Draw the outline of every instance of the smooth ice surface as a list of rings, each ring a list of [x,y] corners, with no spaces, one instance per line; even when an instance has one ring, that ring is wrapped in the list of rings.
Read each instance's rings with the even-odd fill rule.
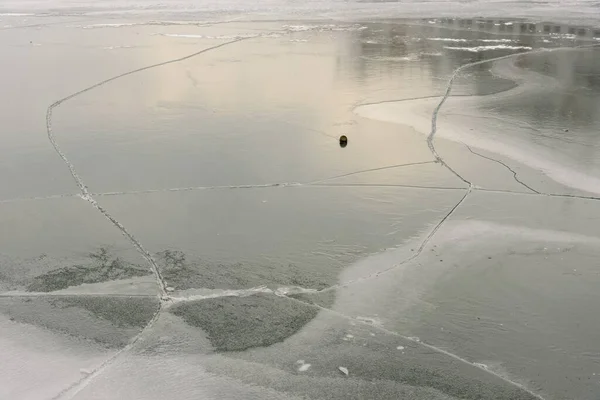
[[[445,4],[400,2],[209,3],[169,2],[17,2],[0,0],[0,43],[9,61],[0,79],[2,134],[0,181],[0,344],[8,349],[0,365],[0,397],[36,399],[241,399],[532,399],[593,398],[599,391],[597,374],[597,260],[600,241],[595,217],[598,205],[597,86],[598,30],[588,24],[595,18],[588,2],[562,4],[559,17],[554,3],[507,8],[507,2]],[[341,134],[349,137],[346,148],[339,145]]]

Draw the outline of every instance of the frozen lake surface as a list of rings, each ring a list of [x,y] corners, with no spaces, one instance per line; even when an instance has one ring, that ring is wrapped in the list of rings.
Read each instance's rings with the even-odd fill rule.
[[[252,6],[239,2],[19,2],[0,0],[0,44],[7,60],[1,76],[0,140],[0,344],[5,350],[0,362],[0,399],[458,399],[597,399],[600,394],[600,353],[597,349],[600,239],[597,224],[600,196],[600,37],[594,2],[467,2],[264,2]],[[340,147],[339,136],[348,136],[348,146]]]

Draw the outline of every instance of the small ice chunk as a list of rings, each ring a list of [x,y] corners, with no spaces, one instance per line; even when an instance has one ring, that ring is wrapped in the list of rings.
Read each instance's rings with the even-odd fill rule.
[[[348,376],[349,374],[349,372],[347,368],[341,366],[337,368],[339,369],[338,370],[344,374],[344,375]]]
[[[397,346],[397,350],[403,350],[406,348],[403,346]]]
[[[409,337],[406,339],[412,340],[410,341],[420,342],[420,338],[418,337]]]
[[[311,364],[307,363],[305,363],[301,365],[298,369],[299,372],[304,372],[308,370],[311,366]]]
[[[172,287],[166,287],[166,291],[169,292],[173,292],[175,289]]]
[[[355,337],[351,334],[347,334],[345,337],[351,339]]]
[[[489,367],[485,364],[481,363],[474,363],[474,365],[480,368],[487,370],[488,368]]]
[[[377,336],[373,333],[370,333],[370,336]]]
[[[80,372],[85,375],[89,375],[92,374],[93,371],[88,369],[83,368],[79,370],[81,371]]]

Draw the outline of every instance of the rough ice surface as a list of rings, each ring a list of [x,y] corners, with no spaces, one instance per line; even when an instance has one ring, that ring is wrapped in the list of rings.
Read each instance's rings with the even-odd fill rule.
[[[0,41],[10,57],[0,81],[6,105],[0,111],[4,126],[0,166],[0,317],[0,340],[7,362],[0,363],[0,398],[49,399],[199,399],[362,399],[533,399],[592,398],[600,392],[597,371],[598,235],[596,216],[600,191],[597,133],[600,97],[595,3],[587,2],[516,3],[501,1],[438,4],[433,2],[225,2],[49,2],[1,0],[0,5]],[[349,136],[348,147],[340,148],[339,135]]]

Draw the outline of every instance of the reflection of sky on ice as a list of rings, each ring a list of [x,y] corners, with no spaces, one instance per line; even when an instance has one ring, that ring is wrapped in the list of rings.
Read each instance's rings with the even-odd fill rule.
[[[592,351],[596,313],[584,306],[598,301],[593,287],[596,234],[588,216],[594,212],[593,188],[578,176],[595,177],[595,62],[591,50],[540,53],[464,69],[452,82],[452,94],[439,113],[434,148],[451,170],[432,156],[427,140],[432,114],[454,71],[462,65],[526,50],[593,43],[594,32],[565,25],[523,24],[519,21],[466,19],[417,21],[408,24],[358,23],[239,22],[210,26],[182,23],[94,20],[1,32],[14,60],[0,80],[10,100],[0,112],[9,129],[4,135],[0,220],[7,228],[0,237],[1,337],[17,362],[2,369],[2,396],[73,398],[163,398],[172,392],[183,398],[402,398],[410,395],[423,399],[474,398],[525,399],[572,396],[581,398],[598,391],[597,382],[588,379],[594,364],[583,356]],[[224,46],[199,56],[128,75],[75,96],[52,110],[52,134],[73,167],[89,201],[81,201],[67,169],[47,142],[43,117],[49,103],[114,76],[220,44]],[[568,301],[551,309],[528,293],[550,302],[558,287]],[[585,314],[586,326],[571,326],[574,308]],[[35,385],[24,385],[23,371],[35,377]],[[339,148],[338,136],[348,135],[348,147]],[[568,365],[568,376],[549,365]],[[163,295],[159,309],[155,293]]]

